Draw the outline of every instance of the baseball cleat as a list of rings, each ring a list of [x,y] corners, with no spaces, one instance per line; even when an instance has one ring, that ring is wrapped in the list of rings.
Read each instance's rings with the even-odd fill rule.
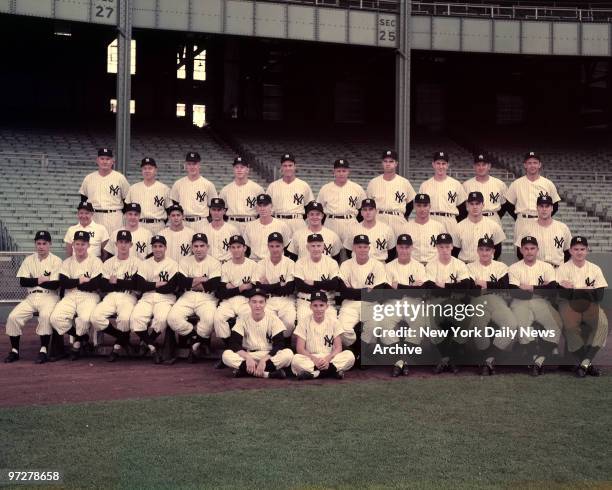
[[[80,357],[80,351],[81,350],[72,348],[69,356],[71,361],[75,361],[79,359]]]
[[[336,371],[335,376],[336,379],[340,380],[344,379],[345,375],[344,371],[340,370],[338,371]]]
[[[312,373],[306,372],[301,372],[297,377],[298,380],[309,380],[314,379],[314,375]],[[271,375],[270,373],[270,377],[272,377]]]
[[[153,360],[154,364],[158,365],[163,363],[163,357],[161,353],[157,349],[153,354]]]
[[[575,370],[576,377],[583,378],[587,376],[587,374],[588,368],[586,368],[581,365],[577,367],[576,372]]]
[[[11,363],[19,360],[19,354],[15,353],[16,352],[11,351],[7,357],[4,360],[5,363]]]
[[[444,371],[448,369],[448,363],[445,361],[441,361],[434,367],[433,372],[435,374],[440,374],[444,372]]]
[[[194,348],[190,348],[189,351],[187,358],[187,362],[191,363],[192,364],[196,363],[196,352],[192,349]]]
[[[277,369],[269,373],[269,378],[276,379],[284,379],[286,378],[286,374],[284,370],[282,369]]]
[[[239,378],[247,376],[245,375],[247,374],[243,371],[239,369],[234,369],[232,372],[232,376],[235,378]]]
[[[409,365],[405,362],[402,368],[402,376],[408,376],[410,373]]]
[[[221,359],[219,361],[215,363],[214,368],[215,369],[225,369],[226,367],[226,366]]]
[[[401,376],[403,371],[404,365],[405,365],[403,361],[399,361],[393,365],[391,376],[393,377],[397,377]]]
[[[39,352],[36,361],[35,359],[35,364],[44,364],[44,363],[48,362],[48,357],[46,353],[44,352]]]
[[[115,349],[113,349],[107,360],[107,362],[116,362],[116,361],[119,357],[119,355]]]
[[[592,364],[590,364],[587,370],[587,374],[591,376],[598,377],[602,375],[603,373],[600,368],[597,367]]]
[[[542,366],[538,366],[537,364],[533,364],[535,365],[529,367],[530,371],[530,375],[535,377],[539,376],[543,374],[543,370]]]

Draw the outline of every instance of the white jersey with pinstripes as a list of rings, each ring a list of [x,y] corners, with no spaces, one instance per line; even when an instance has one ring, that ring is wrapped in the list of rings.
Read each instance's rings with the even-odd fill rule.
[[[294,276],[305,281],[321,281],[333,279],[335,277],[339,277],[340,271],[337,262],[330,257],[323,254],[318,262],[313,261],[309,254],[299,258],[295,265]]]
[[[425,268],[422,264],[411,257],[411,261],[405,264],[401,264],[397,258],[385,265],[385,269],[389,285],[396,283],[405,285],[414,286],[416,282],[424,283],[427,279]]]
[[[194,216],[207,217],[209,214],[209,204],[211,199],[217,197],[217,193],[214,184],[205,178],[201,176],[192,181],[187,175],[175,182],[170,191],[170,198],[174,201],[179,203],[184,211],[184,215],[188,217]]]
[[[325,315],[321,323],[317,322],[312,315],[308,315],[302,322],[299,322],[293,334],[303,339],[305,343],[306,350],[312,354],[317,355],[327,355],[331,353],[333,349],[333,342],[335,338],[341,336],[344,331],[341,325],[335,316]]]
[[[474,280],[492,282],[496,282],[508,273],[508,266],[501,262],[492,260],[490,264],[485,266],[478,260],[473,262],[472,262],[467,265],[469,273]]]
[[[141,207],[141,219],[152,219],[165,220],[167,216],[165,209],[171,204],[170,195],[170,190],[168,186],[160,181],[156,180],[152,185],[148,186],[142,181],[132,185],[129,190],[125,200],[126,203],[138,203]]]
[[[102,247],[102,243],[109,240],[109,236],[105,226],[104,226],[92,221],[88,226],[84,227],[79,223],[68,228],[63,240],[65,244],[72,244],[74,236],[77,231],[85,231],[90,235],[90,239],[88,253],[97,257],[101,257]]]
[[[481,192],[484,198],[483,211],[487,213],[491,212],[496,213],[500,210],[502,205],[505,201],[505,197],[508,187],[504,182],[497,178],[489,175],[488,178],[485,182],[480,182],[474,177],[465,181],[463,184],[464,189],[467,194],[471,192]]]
[[[530,266],[525,263],[523,259],[513,264],[509,268],[509,280],[511,285],[520,286],[521,284],[525,284],[533,286],[540,286],[555,280],[555,270],[550,264],[540,260],[536,260],[534,264]]]
[[[220,262],[208,254],[203,260],[199,261],[193,255],[183,259],[179,264],[179,273],[188,278],[204,277],[208,279],[212,279],[217,277],[221,277],[221,266]],[[202,299],[213,301],[217,301],[214,293],[204,292],[200,292]]]
[[[419,189],[419,193],[429,194],[431,202],[431,207],[430,212],[434,212],[449,213],[455,215],[459,214],[457,207],[467,199],[466,191],[460,182],[450,176],[446,176],[445,180],[439,181],[432,177],[422,183]]]
[[[126,259],[120,259],[116,256],[115,256],[103,263],[102,270],[101,268],[102,277],[108,279],[112,276],[116,276],[119,280],[128,280],[132,279],[134,275],[138,274],[140,269],[143,267],[143,261],[134,256],[130,256]]]
[[[44,259],[40,261],[37,252],[26,257],[18,269],[16,276],[18,278],[34,278],[45,277],[52,281],[57,281],[59,278],[59,272],[62,265],[62,259],[51,253]],[[26,288],[28,292],[37,291],[49,292],[53,294],[57,294],[56,291],[47,290],[39,286]]]
[[[271,351],[273,347],[272,342],[272,338],[285,331],[285,326],[279,318],[266,312],[263,318],[259,321],[254,320],[251,314],[239,317],[233,330],[235,332],[243,337],[242,346],[245,350],[252,351]]]
[[[81,262],[78,261],[74,255],[63,261],[60,269],[59,274],[63,275],[70,279],[78,279],[82,277],[93,278],[99,275],[101,272],[103,264],[97,256],[88,255],[86,259]]]
[[[195,231],[189,227],[183,226],[182,230],[178,231],[173,231],[169,226],[159,233],[166,238],[167,244],[167,250],[166,252],[167,256],[171,258],[180,264],[181,260],[185,257],[191,255],[191,243]]]
[[[303,214],[305,205],[309,202],[315,200],[310,186],[306,182],[296,177],[291,183],[286,183],[283,179],[279,179],[269,184],[266,193],[271,196],[274,214]]]
[[[321,235],[323,239],[323,254],[334,257],[340,253],[343,247],[343,245],[338,235],[332,230],[324,226],[323,226],[321,230],[316,232],[312,231],[308,228],[302,228],[295,232],[288,247],[288,251],[300,257],[308,254],[307,243],[307,239],[310,234],[317,233]]]
[[[407,224],[402,227],[401,232],[409,234],[413,241],[413,249],[411,257],[421,263],[428,263],[437,257],[437,253],[435,244],[436,238],[439,234],[447,232],[446,227],[441,223],[435,220],[429,218],[426,223],[421,224],[411,219]]]
[[[363,234],[369,236],[370,246],[370,257],[384,262],[388,257],[388,251],[392,249],[396,246],[396,237],[391,227],[378,219],[373,228],[367,228],[361,223],[356,223],[353,227],[351,232],[345,241],[344,246],[347,250],[353,250],[353,240],[356,235]]]
[[[471,277],[468,269],[465,263],[455,257],[451,257],[450,263],[446,264],[441,263],[438,258],[436,258],[428,263],[425,268],[428,280],[438,283],[439,282],[446,284],[454,284]]]
[[[146,259],[148,255],[152,252],[150,243],[152,236],[151,232],[147,229],[141,226],[139,226],[136,230],[131,231],[132,237],[132,246],[129,251],[130,256],[136,256],[142,260]],[[104,249],[109,253],[113,255],[117,255],[116,244],[116,238],[119,231],[127,228],[121,228],[113,231]]]
[[[481,238],[490,238],[496,246],[501,243],[506,239],[506,235],[500,225],[495,221],[487,217],[482,217],[482,219],[476,223],[471,221],[468,217],[458,223],[456,228],[457,232],[453,239],[454,245],[462,250],[457,257],[465,262],[473,262],[478,260],[477,247],[478,240]]]
[[[516,238],[515,245],[519,248],[522,237],[531,236],[535,237],[538,243],[538,258],[555,266],[560,266],[564,261],[564,251],[569,250],[572,235],[567,225],[557,220],[553,220],[549,226],[543,226],[539,224],[537,220],[530,220],[526,222],[522,231]]]
[[[574,289],[599,288],[609,287],[600,267],[593,263],[588,261],[580,268],[571,260],[561,265],[556,270],[556,280],[559,284],[562,281],[567,281],[572,283]]]
[[[263,187],[257,183],[249,179],[245,184],[239,185],[234,181],[223,187],[218,196],[223,199],[227,207],[226,216],[239,216],[244,217],[248,216],[255,217],[257,216],[255,205],[256,205],[256,197],[264,192]]]
[[[370,181],[367,187],[366,193],[368,197],[374,199],[379,210],[392,211],[396,211],[403,215],[406,209],[406,204],[412,201],[416,194],[412,185],[409,180],[399,175],[395,175],[392,180],[385,180],[383,174],[381,174]]]
[[[218,260],[224,262],[231,259],[231,254],[229,250],[229,238],[234,235],[241,235],[238,229],[233,223],[225,222],[219,229],[215,229],[210,222],[207,221],[202,227],[202,232],[207,236],[209,248],[208,253]]]
[[[159,282],[168,282],[180,271],[177,262],[168,257],[163,257],[165,258],[157,262],[154,257],[151,257],[143,262],[138,273],[145,281],[154,283]],[[170,297],[175,299],[173,293],[164,294],[157,293],[155,290],[144,292],[143,297],[149,297],[159,295],[159,297]]]
[[[366,263],[359,265],[354,257],[340,264],[340,277],[347,287],[355,289],[372,288],[387,283],[387,278],[384,265],[379,261],[370,257]]]
[[[363,188],[358,184],[348,179],[344,186],[339,186],[333,181],[326,184],[320,189],[317,199],[322,205],[327,215],[351,215],[356,216],[361,202],[367,197]]]
[[[268,236],[272,233],[280,233],[283,238],[285,247],[287,247],[291,240],[291,229],[282,220],[272,217],[272,221],[266,225],[262,224],[261,219],[254,220],[246,224],[245,229],[244,238],[247,246],[251,247],[251,259],[258,260],[269,256],[267,245],[268,243]]]
[[[87,197],[87,199],[93,206],[95,210],[119,210],[123,209],[125,199],[129,191],[129,184],[125,177],[119,172],[112,170],[108,175],[104,176],[100,175],[98,171],[90,173],[84,179],[79,189],[79,193]]]
[[[237,287],[242,284],[246,284],[250,283],[254,285],[257,280],[257,263],[249,258],[245,258],[243,264],[236,264],[231,260],[222,264],[221,267],[221,281],[226,284],[230,283]]]
[[[505,196],[506,200],[515,206],[515,212],[535,216],[537,216],[537,197],[547,195],[552,198],[553,203],[560,201],[560,197],[554,184],[547,178],[540,176],[533,181],[529,180],[526,176],[522,176],[511,183]]]
[[[286,283],[294,280],[294,275],[295,263],[286,256],[282,256],[280,262],[274,265],[269,257],[260,261],[257,265],[255,280],[260,282],[265,279],[269,285],[281,282]]]

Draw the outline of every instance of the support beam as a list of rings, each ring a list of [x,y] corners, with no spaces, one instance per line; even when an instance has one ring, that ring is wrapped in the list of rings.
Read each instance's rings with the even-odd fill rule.
[[[401,2],[401,7],[399,19],[399,25],[396,30],[399,34],[399,48],[396,54],[396,96],[395,119],[395,144],[399,157],[399,164],[398,173],[403,176],[407,177],[409,172],[410,160],[410,66],[411,59],[410,54],[410,45],[411,31],[410,33],[411,6],[411,2]]]
[[[117,30],[118,50],[117,83],[116,87],[117,101],[116,124],[116,154],[117,170],[125,175],[130,158],[130,110],[131,88],[131,51],[132,29],[132,0],[118,0]]]

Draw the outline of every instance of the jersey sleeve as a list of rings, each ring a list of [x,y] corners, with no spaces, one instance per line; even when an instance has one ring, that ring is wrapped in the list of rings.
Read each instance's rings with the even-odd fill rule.
[[[374,286],[378,286],[387,283],[387,278],[384,266],[383,265],[380,261],[376,260],[374,262],[375,282]],[[373,260],[375,259],[370,259]]]
[[[556,187],[553,182],[550,182],[550,189],[549,193],[553,201],[553,203],[557,203],[557,202],[561,201],[561,199],[559,195]]]
[[[209,279],[218,277],[222,277],[222,269],[221,264],[218,260],[211,258],[212,259],[213,259],[213,264],[209,272]]]
[[[63,275],[67,277],[70,277],[70,273],[68,261],[70,260],[68,259],[67,259],[62,262],[62,263],[59,270],[59,274]]]
[[[437,273],[436,268],[433,262],[429,262],[425,267],[425,271],[426,279],[427,281],[436,282],[437,280]]]
[[[34,275],[33,274],[31,266],[32,256],[29,256],[24,259],[19,268],[16,274],[17,279],[18,278],[30,278]]]
[[[173,184],[173,185],[170,191],[170,199],[173,201],[181,203],[180,202],[180,198],[179,194],[178,181]],[[167,203],[166,207],[169,207],[170,203]]]
[[[337,255],[342,251],[343,247],[343,246],[342,242],[340,238],[336,233],[332,231],[333,232],[332,251],[332,256],[336,256]]]
[[[101,269],[102,276],[106,279],[109,279],[112,274],[112,269],[111,264],[114,260],[112,259],[105,261]]]
[[[286,247],[291,243],[292,239],[292,231],[290,227],[283,221],[280,221],[281,227],[281,232],[280,232],[283,237],[285,243],[285,247]]]
[[[572,236],[571,232],[568,226],[564,224],[564,239],[565,237],[564,243],[563,250],[569,250],[572,237]]]
[[[568,281],[573,283],[574,282],[570,275],[570,272],[569,267],[565,266],[565,264],[563,264],[557,268],[555,272],[555,278],[556,282],[560,283],[563,281]]]
[[[133,187],[135,186],[130,186],[127,193],[126,194],[124,199],[125,203],[129,203],[128,204],[133,202]]]
[[[211,182],[209,180],[208,187],[208,204],[210,204],[211,200],[214,198],[218,197],[217,191],[215,185]]]
[[[357,203],[361,203],[363,200],[367,198],[367,194],[365,190],[364,190],[362,186],[358,185],[358,194]],[[355,208],[357,209],[357,205]]]
[[[505,232],[504,232],[502,227],[497,223],[495,221],[491,220],[494,223],[493,240],[495,244],[496,245],[503,242],[506,238]]]
[[[257,263],[257,265],[255,269],[255,280],[257,281],[261,281],[262,279],[266,279],[265,268],[265,263],[264,265],[265,260],[262,260]]]
[[[120,182],[120,186],[122,198],[125,200],[125,199],[129,192],[130,188],[129,182],[127,180],[125,176],[121,175]]]
[[[388,246],[388,250],[390,250],[396,247],[396,241],[397,239],[395,234],[393,230],[390,226],[387,226],[387,240],[389,245]]]
[[[373,179],[369,181],[365,191],[366,195],[366,197],[368,197],[372,198],[373,196],[374,188],[373,183]]]
[[[116,255],[116,245],[115,241],[109,239],[107,242],[107,243],[104,248],[105,251],[112,255]]]
[[[87,175],[83,180],[79,189],[79,194],[86,196],[89,198],[88,191],[88,187],[89,175]]]
[[[290,282],[294,280],[295,278],[294,276],[295,264],[293,261],[288,259],[286,262],[287,264],[287,268],[286,273],[285,282]]]
[[[305,183],[305,189],[306,203],[310,202],[315,200],[314,195],[310,186],[308,183]]]
[[[414,188],[411,183],[407,178],[406,181],[406,203],[413,201],[416,195]]]
[[[92,257],[92,277],[99,275],[102,271],[103,264],[101,260],[100,259],[96,257]]]
[[[512,266],[510,266],[508,271],[509,279],[509,283],[512,285],[516,286],[520,286],[521,283],[517,268]]]
[[[457,195],[457,204],[460,204],[466,201],[467,197],[467,194],[462,184],[458,182],[457,183],[457,191],[456,189]]]
[[[325,195],[326,193],[326,185],[325,185],[321,187],[317,196],[316,201],[322,204],[323,208],[325,209],[327,202]]]
[[[555,271],[552,265],[549,264],[545,262],[543,274],[544,280],[546,283],[550,282],[555,281],[556,277],[555,276]]]
[[[273,337],[281,333],[285,332],[286,329],[284,324],[282,322],[278,316],[271,316],[271,323],[270,325],[272,337]]]
[[[393,261],[385,264],[385,271],[389,284],[391,284],[395,282],[400,282],[398,279],[396,267],[396,262],[395,260]]]
[[[346,286],[350,288],[352,286],[350,282],[350,266],[351,260],[347,260],[340,265],[339,272],[339,276]]]
[[[101,225],[99,230],[98,233],[100,233],[100,238],[101,238],[100,242],[103,243],[104,241],[108,241],[110,238],[110,237],[107,230],[105,226]]]
[[[233,329],[233,331],[240,335],[244,338],[245,332],[245,322],[244,318],[239,317]]]
[[[608,287],[608,284],[606,280],[600,267],[596,265],[594,265],[595,284],[596,284],[598,288],[604,287]]]
[[[515,181],[513,182],[512,182],[506,193],[504,197],[505,197],[506,201],[514,205],[515,205],[517,200],[516,187],[516,181]]]
[[[295,264],[295,266],[293,272],[294,278],[298,278],[304,280],[305,278],[304,270],[303,261],[298,259],[298,260]]]
[[[304,324],[306,320],[305,320],[298,322],[298,323],[293,333],[294,333],[295,336],[299,337],[305,341],[306,339],[306,329]]]
[[[69,244],[71,244],[73,241],[73,233],[71,232],[72,228],[73,227],[69,227],[64,236],[64,240],[63,238],[64,243]]]
[[[466,264],[461,261],[459,261],[458,272],[458,280],[460,281],[471,278],[471,276],[470,272],[467,267]]]
[[[329,321],[333,321],[333,334],[334,338],[339,337],[344,334],[344,330],[341,324],[337,319],[336,317]]]

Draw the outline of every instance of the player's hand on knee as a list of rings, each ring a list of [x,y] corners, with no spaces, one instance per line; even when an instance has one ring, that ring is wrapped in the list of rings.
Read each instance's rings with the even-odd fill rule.
[[[247,358],[246,361],[247,372],[252,375],[255,374],[257,368],[257,364],[253,358]]]

